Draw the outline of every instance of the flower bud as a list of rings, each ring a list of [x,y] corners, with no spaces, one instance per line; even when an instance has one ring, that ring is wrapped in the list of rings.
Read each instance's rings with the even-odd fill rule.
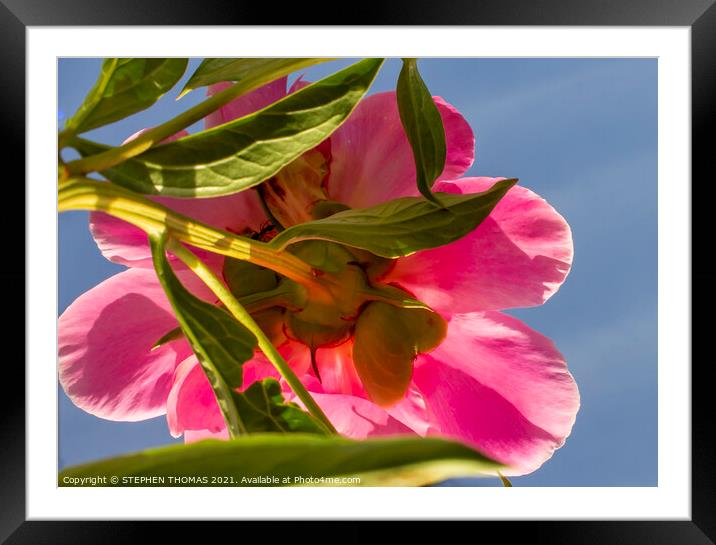
[[[338,244],[322,241],[302,241],[291,246],[290,251],[319,271],[332,274],[333,282],[315,289],[309,289],[306,304],[297,312],[289,312],[286,321],[288,335],[313,349],[328,346],[334,346],[348,339],[363,301],[363,290],[365,286],[365,276],[361,268],[353,264],[354,256],[346,249]]]
[[[227,285],[234,296],[238,298],[257,293],[269,291],[275,288],[278,284],[278,277],[273,271],[248,262],[232,258],[226,257],[223,264],[222,273],[224,279]]]
[[[356,325],[353,352],[353,361],[360,379],[371,400],[380,406],[387,407],[396,403],[404,397],[412,378],[414,358],[420,353],[428,352],[436,347],[444,340],[447,330],[447,324],[441,316],[434,312],[424,309],[402,308],[379,302],[371,302],[358,318]]]
[[[286,340],[286,336],[284,330],[284,325],[285,313],[283,309],[276,307],[258,312],[252,316],[261,329],[266,335],[274,346],[281,346]]]

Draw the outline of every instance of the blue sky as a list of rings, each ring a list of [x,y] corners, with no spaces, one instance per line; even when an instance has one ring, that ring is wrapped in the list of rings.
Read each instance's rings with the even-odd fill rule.
[[[462,113],[476,132],[476,162],[468,174],[513,177],[545,198],[567,219],[573,230],[575,253],[573,269],[560,291],[543,306],[509,312],[552,339],[565,356],[580,389],[582,406],[571,436],[550,461],[532,475],[513,479],[514,486],[656,486],[657,474],[657,59],[422,59],[421,72],[432,93],[444,97]],[[59,387],[59,458],[61,467],[173,441],[163,417],[135,424],[104,421],[75,408]],[[85,212],[70,212],[59,217],[59,313],[86,290],[124,269],[103,259],[90,236]],[[90,132],[88,136],[104,143],[117,144],[137,130],[164,121],[203,99],[202,89],[175,102],[179,85],[150,109],[113,125]],[[60,117],[72,115],[95,80],[100,63],[99,59],[60,59],[58,101]],[[391,58],[381,72],[371,92],[393,89],[401,63]],[[306,70],[307,79],[316,79],[349,62],[339,61]],[[467,479],[450,481],[454,485],[500,486],[492,481]]]

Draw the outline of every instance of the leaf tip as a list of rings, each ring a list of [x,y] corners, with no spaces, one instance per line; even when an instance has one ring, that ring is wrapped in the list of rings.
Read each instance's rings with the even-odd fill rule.
[[[513,486],[509,479],[507,479],[500,471],[496,471],[504,487],[513,487]]]

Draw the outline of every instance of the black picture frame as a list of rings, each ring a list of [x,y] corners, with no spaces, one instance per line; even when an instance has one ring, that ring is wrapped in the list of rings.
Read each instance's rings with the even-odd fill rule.
[[[689,26],[692,32],[692,348],[705,347],[710,324],[708,310],[714,308],[716,275],[709,262],[713,226],[705,209],[716,200],[712,171],[714,154],[708,137],[716,132],[716,7],[713,0],[508,0],[433,2],[422,0],[357,5],[350,17],[350,25],[496,25]],[[19,235],[20,225],[24,225],[24,209],[14,204],[0,213],[0,232],[15,235],[3,239],[5,255],[12,264],[0,268],[0,280],[7,288],[2,297],[6,317],[0,417],[2,440],[0,454],[0,540],[11,545],[144,543],[153,532],[161,533],[162,542],[192,538],[195,531],[206,542],[209,524],[212,538],[237,532],[235,523],[205,523],[25,521],[25,372],[19,362],[24,360],[20,315],[25,306],[20,293],[26,293],[24,270],[25,241]],[[0,0],[0,43],[2,54],[0,89],[5,157],[22,157],[25,149],[25,30],[27,26],[112,25],[316,24],[315,13],[327,16],[324,24],[344,24],[345,10],[318,3],[274,6],[267,3],[215,0],[116,0]],[[716,451],[712,437],[714,428],[710,372],[714,359],[692,353],[692,516],[690,521],[581,521],[473,522],[512,540],[524,543],[666,545],[703,545],[716,542]],[[3,166],[5,189],[17,193],[5,202],[25,200],[23,163],[12,161]],[[369,524],[354,522],[340,531],[344,541],[363,543],[384,531]],[[415,523],[412,528],[425,536],[423,526]],[[335,529],[322,535],[336,538]]]

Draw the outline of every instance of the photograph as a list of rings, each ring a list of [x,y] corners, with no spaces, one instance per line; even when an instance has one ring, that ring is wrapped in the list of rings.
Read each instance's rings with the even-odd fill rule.
[[[123,57],[57,57],[57,487],[659,487],[659,358],[658,305],[659,58],[653,57],[214,57]]]
[[[536,545],[716,545],[716,483],[709,357],[701,357],[714,304],[709,214],[716,90],[716,0],[574,0],[377,3],[342,10],[212,1],[1,0],[0,5],[6,208],[0,216],[5,244],[6,369],[1,419],[0,540],[1,545],[106,545],[229,537],[263,526],[291,537],[365,542],[401,521],[425,540],[425,522],[477,530]]]

